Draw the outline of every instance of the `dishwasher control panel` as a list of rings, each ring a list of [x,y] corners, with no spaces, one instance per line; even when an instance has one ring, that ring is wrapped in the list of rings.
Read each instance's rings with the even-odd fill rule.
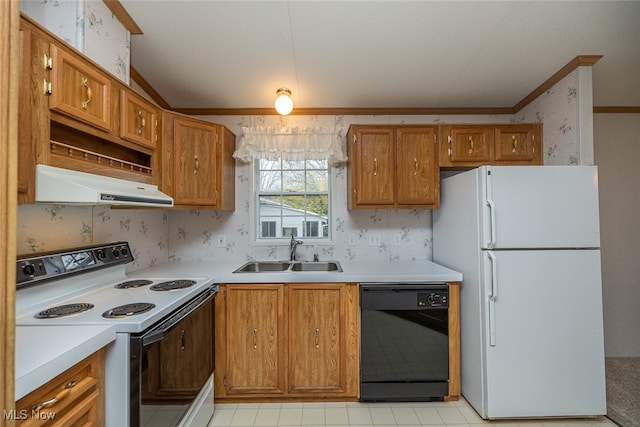
[[[427,308],[443,308],[448,307],[448,292],[445,290],[432,290],[434,291],[422,292],[417,292],[417,306]]]

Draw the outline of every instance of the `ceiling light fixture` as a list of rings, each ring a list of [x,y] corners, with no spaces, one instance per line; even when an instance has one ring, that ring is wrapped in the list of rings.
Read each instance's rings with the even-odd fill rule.
[[[286,115],[290,114],[293,109],[293,102],[291,98],[291,91],[284,87],[277,90],[277,97],[275,101],[275,108],[277,112],[281,115]]]

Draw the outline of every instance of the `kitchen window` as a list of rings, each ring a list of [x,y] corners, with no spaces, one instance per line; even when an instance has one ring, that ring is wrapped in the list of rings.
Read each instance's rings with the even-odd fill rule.
[[[331,172],[328,160],[307,160],[297,161],[256,159],[254,163],[255,191],[254,197],[255,229],[260,231],[256,234],[256,241],[288,240],[292,236],[309,240],[327,240],[331,238],[330,180]]]

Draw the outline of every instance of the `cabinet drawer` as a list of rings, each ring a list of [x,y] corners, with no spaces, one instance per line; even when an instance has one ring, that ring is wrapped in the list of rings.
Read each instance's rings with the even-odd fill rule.
[[[100,350],[21,399],[16,403],[17,417],[17,425],[26,427],[43,426],[67,426],[80,420],[87,420],[77,425],[102,425],[104,417],[103,387],[104,379],[104,350]]]
[[[111,131],[110,108],[110,100],[112,85],[109,78],[94,68],[83,62],[63,49],[52,43],[50,49],[52,61],[50,108],[103,130]]]

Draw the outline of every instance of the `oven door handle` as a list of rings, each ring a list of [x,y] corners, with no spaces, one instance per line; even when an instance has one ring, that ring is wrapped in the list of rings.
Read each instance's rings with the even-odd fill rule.
[[[163,338],[183,320],[187,318],[192,313],[198,309],[217,293],[213,287],[209,289],[193,299],[173,314],[167,319],[145,333],[140,337],[143,347],[145,347],[163,339]]]

